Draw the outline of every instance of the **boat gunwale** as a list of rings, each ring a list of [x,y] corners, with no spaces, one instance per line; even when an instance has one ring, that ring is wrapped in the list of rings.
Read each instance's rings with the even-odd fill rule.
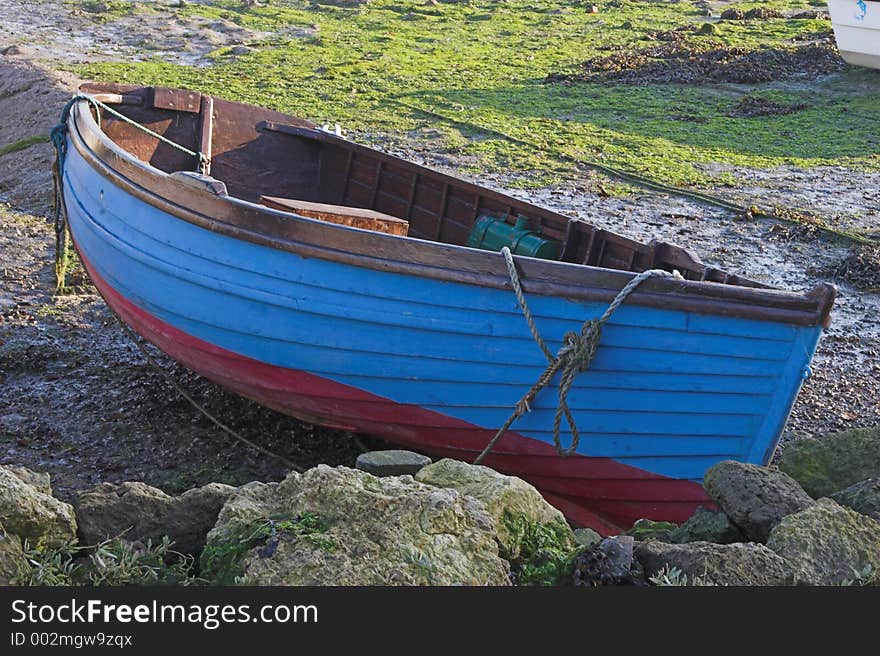
[[[178,219],[219,234],[287,252],[370,269],[498,289],[512,289],[504,260],[499,253],[415,238],[380,233],[319,221],[191,186],[131,155],[101,130],[86,102],[76,103],[69,119],[71,144],[87,163],[111,184]],[[705,281],[657,279],[646,282],[628,298],[628,303],[651,307],[807,326],[827,325],[836,290],[833,285],[822,283],[805,293],[768,288],[753,288]],[[515,256],[525,292],[580,301],[610,302],[635,273],[601,267]]]

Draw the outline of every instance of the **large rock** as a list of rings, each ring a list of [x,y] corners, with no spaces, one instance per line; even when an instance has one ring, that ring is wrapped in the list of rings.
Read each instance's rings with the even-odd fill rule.
[[[829,497],[842,505],[880,521],[880,477],[859,482]]]
[[[861,481],[872,478],[880,478],[880,426],[869,429],[856,429],[828,435],[819,439],[812,438],[802,439],[789,443],[783,451],[779,465],[780,469],[796,480],[814,498],[828,496]]]
[[[480,500],[493,518],[499,542],[506,557],[516,559],[521,549],[520,542],[524,535],[522,528],[524,523],[553,524],[556,531],[569,546],[575,546],[574,537],[561,512],[549,504],[533,486],[516,477],[503,475],[490,468],[450,459],[443,459],[420,470],[415,477],[417,481],[442,488],[451,488]]]
[[[129,541],[144,541],[151,540],[155,543],[167,535],[174,543],[174,549],[183,553],[197,554],[204,545],[207,533],[214,526],[221,508],[235,489],[228,485],[213,483],[190,490],[177,497],[173,497],[158,489],[141,482],[127,482],[119,484],[105,483],[80,493],[75,502],[81,542],[90,545],[120,536]]]
[[[22,466],[4,466],[8,471],[17,477],[22,481],[30,485],[43,494],[50,496],[52,495],[51,481],[48,473],[35,472]]]
[[[38,483],[40,489],[21,479],[21,472],[17,473],[0,465],[0,524],[8,533],[16,536],[31,547],[42,548],[58,547],[75,540],[77,527],[73,509],[69,504],[64,503],[45,493],[45,487]]]
[[[813,499],[791,478],[778,470],[732,461],[722,461],[708,470],[704,477],[704,488],[709,495],[750,541],[765,542],[771,530],[783,517],[800,511],[812,505]]]
[[[600,543],[603,539],[601,535],[593,529],[587,528],[578,528],[573,531],[574,539],[577,546],[587,549],[591,549]]]
[[[205,545],[207,534],[215,524],[220,510],[236,488],[225,484],[215,482],[189,490],[174,498],[162,531],[175,542],[174,549],[183,553],[198,554]]]
[[[494,521],[480,502],[455,490],[425,485],[408,476],[379,478],[358,470],[321,465],[300,475],[292,475],[274,487],[253,487],[232,497],[221,512],[202,555],[203,573],[218,581],[270,585],[509,585],[509,565],[499,556]]]
[[[744,536],[737,526],[733,524],[725,513],[701,507],[679,527],[671,532],[668,542],[677,543],[706,542],[721,544],[729,544],[744,541]]]
[[[125,482],[120,484],[104,483],[79,493],[74,500],[81,542],[87,545],[94,545],[104,540],[120,537],[133,541],[159,534],[164,519],[172,502],[172,498],[163,491],[141,482]]]
[[[6,533],[0,528],[0,586],[25,585],[27,581],[30,566],[22,548],[20,540],[15,536]]]
[[[841,506],[831,499],[820,499],[815,505],[801,512],[784,518],[771,532],[767,546],[785,559],[794,570],[794,583],[816,585],[836,585],[848,580],[853,580],[868,567],[874,572],[880,572],[880,523],[851,509]]]
[[[770,586],[787,584],[790,578],[790,571],[785,561],[775,553],[763,545],[754,543],[739,543],[722,545],[706,542],[694,542],[687,544],[671,544],[655,541],[648,541],[637,544],[635,555],[649,578],[662,570],[679,569],[691,585]]]
[[[267,518],[267,509],[274,507],[279,483],[251,482],[236,489],[229,497],[219,512],[216,522],[207,535],[206,543],[215,545],[230,544],[237,539],[251,526],[262,521]],[[299,475],[293,471],[285,480],[285,484],[289,486]]]

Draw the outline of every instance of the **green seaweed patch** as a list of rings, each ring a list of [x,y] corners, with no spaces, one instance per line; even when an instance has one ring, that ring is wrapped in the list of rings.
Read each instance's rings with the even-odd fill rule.
[[[281,537],[287,535],[299,537],[316,547],[325,551],[334,551],[339,547],[334,540],[322,534],[327,531],[328,525],[320,516],[311,512],[304,512],[291,519],[275,519],[265,518],[249,523],[235,535],[218,545],[207,545],[202,552],[200,562],[202,576],[219,585],[233,585],[239,583],[244,575],[243,560],[251,550],[261,546],[259,554],[263,557],[270,557],[275,551]]]
[[[135,3],[122,0],[86,0],[82,2],[67,2],[68,5],[89,13],[96,22],[108,22],[115,19],[135,13],[141,9]]]
[[[507,511],[503,520],[509,536],[506,542],[500,545],[499,552],[502,558],[510,562],[512,574],[517,585],[528,586],[551,586],[565,584],[571,581],[573,576],[575,558],[583,551],[583,547],[573,544],[570,528],[560,520],[549,522],[537,522],[521,514],[511,513]]]
[[[43,135],[33,135],[35,136],[26,137],[5,146],[0,146],[0,156],[6,155],[12,153],[21,151],[41,143],[46,143],[48,140],[47,136]]]
[[[302,116],[318,123],[338,123],[352,133],[405,135],[411,131],[451,124],[419,111],[435,109],[460,121],[429,144],[434,153],[445,147],[466,156],[468,173],[552,171],[550,178],[562,179],[579,174],[576,163],[559,161],[558,151],[587,162],[599,162],[675,185],[702,188],[734,183],[733,178],[707,174],[705,165],[719,162],[751,168],[841,166],[868,171],[879,170],[877,120],[880,96],[869,72],[848,68],[830,77],[783,85],[775,81],[742,87],[699,81],[691,85],[655,84],[631,87],[615,84],[543,85],[548,73],[570,70],[588,59],[643,49],[647,31],[682,31],[698,41],[748,49],[788,47],[829,27],[825,20],[728,21],[711,39],[696,33],[707,20],[676,3],[622,2],[603,5],[601,15],[591,15],[560,0],[519,0],[445,4],[425,8],[422,0],[372,0],[368,5],[346,8],[305,2],[270,3],[246,8],[239,0],[219,0],[210,4],[189,3],[178,12],[196,17],[221,18],[267,34],[272,45],[235,58],[216,52],[211,66],[188,67],[157,60],[142,62],[98,62],[70,66],[80,76],[110,81],[189,88]],[[782,105],[809,104],[802,112],[749,120],[728,116],[729,109],[747,93],[771,97]],[[773,0],[740,4],[744,11],[761,5],[787,14],[811,8],[805,0]],[[520,140],[519,144],[488,138],[482,128],[497,129]],[[290,26],[315,30],[312,38],[291,37]],[[630,21],[633,29],[607,29]],[[423,20],[405,19],[417,13]]]
[[[657,521],[646,519],[639,519],[633,525],[625,534],[633,537],[637,540],[642,541],[652,539],[667,542],[672,542],[671,536],[679,528],[677,524],[665,521]]]

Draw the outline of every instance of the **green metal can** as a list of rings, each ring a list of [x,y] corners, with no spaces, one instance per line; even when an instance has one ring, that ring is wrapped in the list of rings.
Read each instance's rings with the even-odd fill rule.
[[[544,259],[554,260],[558,259],[560,247],[559,242],[541,237],[539,233],[534,231],[529,220],[522,216],[518,217],[514,225],[508,224],[504,219],[483,215],[476,220],[467,241],[467,246],[499,252],[505,245],[515,254]]]

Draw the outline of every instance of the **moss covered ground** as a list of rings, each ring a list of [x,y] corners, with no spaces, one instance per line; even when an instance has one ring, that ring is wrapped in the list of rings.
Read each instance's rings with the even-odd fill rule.
[[[570,171],[573,164],[558,161],[555,151],[627,170],[677,185],[703,187],[734,183],[726,173],[711,172],[713,163],[747,167],[843,165],[858,170],[880,171],[880,77],[876,72],[851,68],[813,79],[797,77],[754,84],[703,82],[691,84],[545,83],[547,74],[579,72],[585,60],[639,51],[660,44],[656,33],[713,21],[712,35],[684,31],[688,47],[792,48],[830,33],[828,20],[803,18],[734,21],[703,17],[702,5],[686,2],[615,0],[598,4],[598,13],[590,13],[590,4],[555,0],[483,0],[454,4],[417,0],[377,0],[353,6],[274,0],[263,6],[247,6],[239,0],[220,0],[163,11],[228,21],[248,28],[261,35],[235,54],[230,46],[213,51],[211,67],[180,66],[164,61],[91,63],[77,66],[76,71],[85,77],[116,81],[181,86],[291,112],[319,122],[339,123],[350,131],[402,139],[430,125],[441,146],[464,156],[475,170],[540,171],[533,184],[546,184]],[[747,95],[805,107],[790,114],[753,118],[730,116],[730,111]],[[818,8],[814,0],[774,0],[727,5],[746,10],[760,5],[790,15]],[[534,149],[479,130],[477,126],[490,127],[538,146]],[[439,121],[436,113],[460,122]]]

